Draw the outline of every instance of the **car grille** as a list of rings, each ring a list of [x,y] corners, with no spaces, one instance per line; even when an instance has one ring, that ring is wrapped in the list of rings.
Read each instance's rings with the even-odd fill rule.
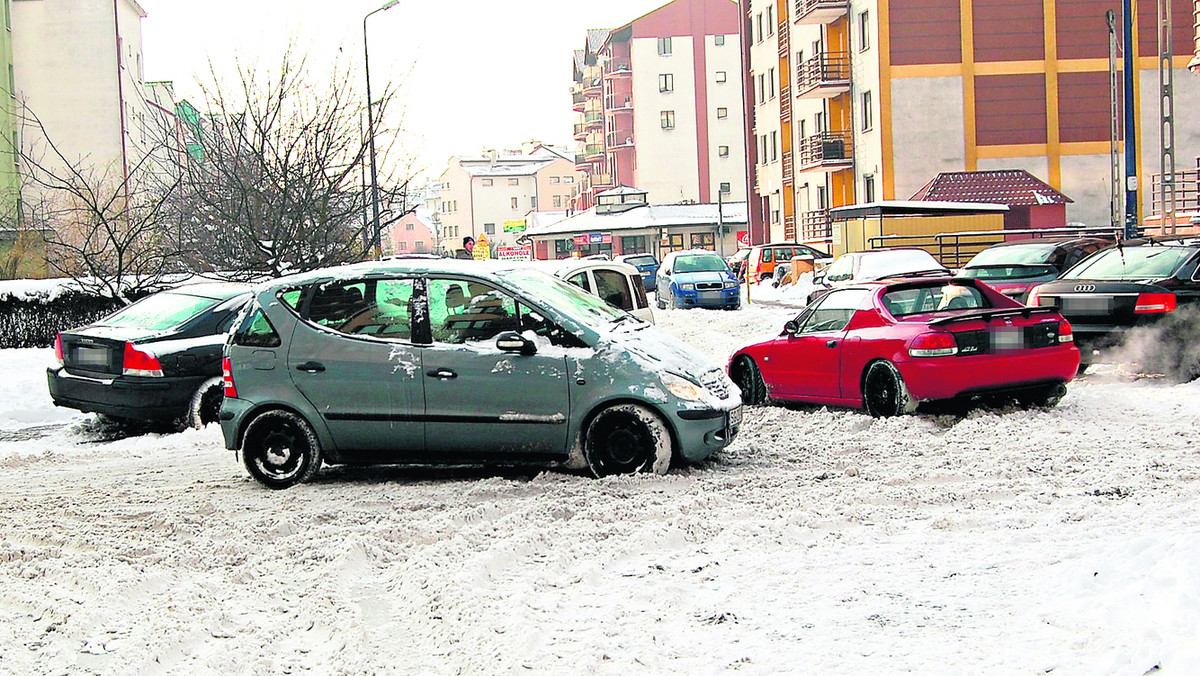
[[[728,398],[730,393],[730,381],[723,371],[719,369],[714,369],[704,374],[701,378],[701,383],[706,389],[715,394],[722,399]]]
[[[719,290],[723,288],[724,284],[721,282],[701,282],[696,284],[696,289],[702,291]]]

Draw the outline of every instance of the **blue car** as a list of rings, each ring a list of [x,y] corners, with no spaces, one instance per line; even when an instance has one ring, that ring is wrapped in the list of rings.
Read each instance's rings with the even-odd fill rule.
[[[664,258],[658,270],[656,282],[656,300],[658,308],[687,308],[698,307],[736,309],[740,308],[740,286],[735,274],[725,260],[712,251],[702,250],[673,251]]]
[[[632,254],[619,256],[614,259],[616,261],[626,263],[635,267],[642,277],[644,287],[646,291],[655,291],[656,287],[656,273],[660,265],[653,255],[646,253],[642,254]]]

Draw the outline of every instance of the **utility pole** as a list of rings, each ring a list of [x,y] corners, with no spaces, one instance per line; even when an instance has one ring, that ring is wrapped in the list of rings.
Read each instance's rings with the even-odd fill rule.
[[[1122,227],[1122,204],[1120,182],[1121,181],[1119,144],[1120,140],[1120,88],[1118,80],[1116,21],[1116,12],[1110,8],[1105,15],[1109,36],[1109,75],[1110,97],[1110,226],[1115,233]]]
[[[1133,22],[1133,0],[1123,0],[1122,37],[1124,50],[1123,57],[1125,166],[1125,239],[1138,237],[1138,193],[1137,164],[1137,133],[1135,113],[1135,101],[1134,76],[1136,66],[1134,56],[1135,46],[1132,26]]]
[[[1173,117],[1173,66],[1172,5],[1171,0],[1157,0],[1159,64],[1159,77],[1160,143],[1161,209],[1160,231],[1164,234],[1176,234],[1176,198],[1175,179],[1174,144],[1175,138]]]
[[[372,236],[377,260],[382,256],[382,250],[380,216],[380,208],[378,191],[375,140],[375,125],[373,113],[374,104],[371,94],[371,81],[369,67],[369,55],[367,29],[367,20],[376,13],[387,10],[398,4],[399,0],[390,0],[382,6],[370,12],[363,17],[364,62],[366,81],[368,136],[373,214]]]

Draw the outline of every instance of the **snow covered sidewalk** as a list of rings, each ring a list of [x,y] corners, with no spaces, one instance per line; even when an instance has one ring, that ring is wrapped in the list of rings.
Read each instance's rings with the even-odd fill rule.
[[[1158,665],[1168,675],[1200,672],[1200,521],[1194,505],[1200,478],[1200,386],[1131,379],[1103,367],[1075,384],[1056,410],[974,412],[965,418],[921,416],[876,421],[858,412],[808,407],[749,408],[741,437],[711,462],[667,475],[591,480],[567,474],[481,470],[332,469],[313,483],[278,493],[261,489],[247,477],[214,428],[97,443],[80,416],[49,407],[43,379],[49,351],[1,351],[0,494],[6,520],[0,547],[0,673],[612,673],[1023,673],[1142,674]],[[722,361],[736,346],[777,330],[795,310],[753,305],[741,312],[657,311],[658,324]]]

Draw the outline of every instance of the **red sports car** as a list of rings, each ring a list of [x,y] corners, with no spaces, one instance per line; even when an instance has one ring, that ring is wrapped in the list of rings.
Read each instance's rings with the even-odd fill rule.
[[[918,279],[892,279],[837,288],[805,308],[777,338],[743,347],[733,354],[728,365],[729,376],[740,386],[746,404],[760,404],[769,399],[863,408],[874,416],[890,416],[914,411],[920,402],[999,395],[1029,406],[1053,406],[1062,397],[1081,360],[1069,323],[1051,308],[1027,308],[977,280],[945,277],[927,277]]]

